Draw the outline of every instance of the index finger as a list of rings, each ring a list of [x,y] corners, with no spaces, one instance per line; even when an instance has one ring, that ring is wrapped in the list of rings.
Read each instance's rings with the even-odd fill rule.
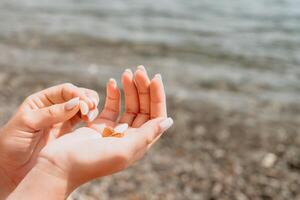
[[[94,102],[90,99],[87,96],[81,89],[74,85],[70,83],[65,83],[60,85],[59,85],[48,88],[37,93],[31,96],[31,98],[40,108],[43,107],[47,107],[56,104],[62,103],[67,101],[73,98],[78,97],[82,100],[86,102],[91,109],[94,105]]]

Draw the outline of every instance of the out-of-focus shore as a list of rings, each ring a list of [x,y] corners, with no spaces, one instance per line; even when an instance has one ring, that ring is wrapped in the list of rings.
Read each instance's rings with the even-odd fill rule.
[[[282,5],[274,0],[267,9],[259,2],[238,1],[231,4],[233,7],[220,6],[212,1],[189,1],[163,2],[166,8],[156,7],[158,2],[139,3],[133,0],[132,7],[121,1],[108,2],[104,1],[86,2],[79,4],[68,1],[5,1],[0,2],[1,19],[0,32],[0,123],[3,124],[13,113],[21,102],[30,94],[53,85],[68,82],[98,91],[103,102],[105,95],[105,83],[111,77],[116,78],[120,86],[120,75],[127,68],[135,69],[137,65],[144,64],[152,77],[156,73],[161,73],[166,87],[169,114],[175,121],[174,125],[153,148],[145,158],[134,166],[123,172],[96,180],[83,186],[73,193],[70,199],[126,199],[130,200],[147,199],[166,199],[225,200],[270,199],[287,200],[300,198],[300,93],[299,26],[295,21],[300,14],[298,2],[291,0]]]
[[[207,95],[200,98],[187,96],[184,91],[168,92],[168,107],[169,113],[175,120],[174,126],[142,161],[125,171],[112,176],[99,179],[82,187],[74,193],[70,199],[294,199],[299,198],[298,194],[300,175],[300,158],[299,105],[283,105],[275,101],[264,101],[252,95],[247,98],[234,102],[230,106],[217,102],[214,96],[218,93],[218,98],[222,98],[226,101],[236,95],[240,95],[240,91],[233,91],[231,97],[227,97],[222,86],[215,86],[215,89],[197,86]],[[34,92],[53,85],[64,82],[70,82],[99,91],[102,101],[105,94],[104,86],[107,79],[106,75],[101,76],[101,66],[99,66],[99,73],[92,75],[88,73],[66,72],[53,72],[56,70],[31,70],[27,68],[22,70],[9,67],[1,66],[0,81],[2,86],[0,91],[1,97],[0,105],[1,115],[1,122],[5,121],[13,112],[25,97]],[[118,77],[123,69],[115,67],[107,76],[114,75]],[[172,88],[172,82],[167,82],[166,89]],[[150,70],[152,74],[161,70]],[[241,110],[239,106],[246,106]],[[94,66],[94,71],[98,68]]]

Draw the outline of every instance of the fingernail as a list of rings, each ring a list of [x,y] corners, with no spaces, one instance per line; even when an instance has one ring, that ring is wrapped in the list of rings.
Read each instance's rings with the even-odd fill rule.
[[[71,110],[76,107],[79,103],[79,97],[75,97],[77,98],[74,98],[68,101],[65,105],[65,109],[67,110]]]
[[[160,80],[162,80],[162,78],[161,74],[156,74],[155,77],[156,78]]]
[[[88,112],[87,116],[89,121],[91,122],[95,120],[99,113],[98,109],[94,109],[96,110],[93,110],[89,112]]]
[[[142,65],[140,65],[136,68],[141,70],[145,72],[146,72],[146,70],[144,66]]]
[[[92,97],[91,98],[91,99],[94,104],[94,108],[97,108],[98,104],[98,100],[96,98]]]
[[[170,128],[173,124],[173,119],[172,118],[168,118],[166,119],[159,124],[161,131],[163,132]]]
[[[109,82],[111,82],[112,83],[115,88],[117,85],[117,83],[115,79],[111,78],[110,77]]]
[[[87,115],[89,111],[89,107],[88,106],[84,101],[80,101],[80,110],[82,115]]]
[[[114,130],[115,132],[120,133],[124,133],[128,128],[128,124],[126,123],[122,124],[121,124],[115,127]]]
[[[124,71],[129,73],[132,74],[132,73],[131,69],[127,68],[127,69]]]

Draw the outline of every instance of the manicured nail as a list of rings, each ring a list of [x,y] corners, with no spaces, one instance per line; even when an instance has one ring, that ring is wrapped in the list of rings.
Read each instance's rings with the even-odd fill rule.
[[[162,80],[162,78],[161,74],[156,74],[155,77],[156,78],[160,80]]]
[[[74,98],[68,101],[65,105],[65,109],[67,110],[71,110],[76,107],[79,103],[79,97],[75,97],[77,98]]]
[[[131,69],[127,68],[127,69],[124,71],[129,73],[132,74],[132,73]]]
[[[117,83],[115,79],[111,78],[110,77],[109,82],[113,84],[114,87],[118,86],[117,85]]]
[[[94,109],[94,110],[88,112],[87,116],[89,121],[91,122],[95,120],[99,113],[98,109]]]
[[[128,128],[128,124],[126,123],[122,124],[121,124],[115,127],[114,130],[115,132],[120,133],[124,133]]]
[[[136,68],[145,72],[146,72],[146,70],[144,66],[142,65],[140,65]]]
[[[91,99],[94,104],[94,108],[97,108],[98,104],[98,100],[96,98],[92,97],[91,98]]]
[[[82,115],[87,115],[89,111],[89,107],[88,107],[87,103],[83,102],[85,101],[80,101],[80,110]]]
[[[168,118],[166,119],[159,124],[161,131],[163,132],[170,128],[173,124],[173,119],[172,118]]]

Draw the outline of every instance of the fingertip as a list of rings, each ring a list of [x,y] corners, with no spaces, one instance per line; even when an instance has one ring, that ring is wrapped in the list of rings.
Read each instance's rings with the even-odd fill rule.
[[[124,73],[131,74],[132,76],[133,73],[131,69],[127,68],[128,69],[125,69]]]
[[[167,118],[160,122],[159,127],[160,127],[160,131],[163,132],[164,132],[172,126],[174,122],[172,118],[170,117]]]
[[[76,97],[68,101],[65,105],[65,110],[72,110],[76,108],[77,105],[78,107],[80,100],[79,102],[79,97]]]
[[[114,78],[110,78],[108,82],[108,85],[114,88],[118,87],[117,86],[117,82]]]
[[[143,65],[139,65],[138,67],[137,65],[137,69],[142,71],[147,72],[144,66]]]
[[[115,98],[119,98],[120,96],[120,90],[117,86],[117,83],[115,79],[111,78],[112,79],[109,79],[107,86],[107,95],[110,97]]]
[[[97,108],[98,104],[99,104],[99,100],[94,97],[90,97],[93,103],[93,108],[90,109],[94,109]]]
[[[126,71],[130,69],[126,69],[122,75],[122,82],[123,84],[131,81],[133,77],[133,73],[130,71],[132,70],[128,71]]]
[[[142,77],[143,75],[144,73],[145,75],[145,72],[141,70],[137,70],[137,72],[136,70],[134,75],[135,79],[137,77]]]
[[[89,123],[90,122],[94,121],[97,117],[99,113],[99,110],[98,109],[94,109],[94,110],[89,111],[87,115],[88,119]]]
[[[148,85],[150,82],[148,75],[143,71],[141,70],[137,70],[135,73],[134,77],[135,83],[144,85]]]
[[[158,81],[162,81],[162,78],[161,73],[160,75],[159,73],[155,75],[154,78],[155,79],[160,80]]]
[[[80,104],[80,110],[82,115],[87,115],[89,111],[89,107],[87,103],[84,101],[80,101],[79,106]]]
[[[150,91],[152,100],[156,101],[155,102],[159,101],[160,98],[164,98],[165,97],[164,92],[164,87],[163,83],[161,79],[161,76],[157,74],[157,76],[156,74],[152,80],[151,79],[150,87]]]

